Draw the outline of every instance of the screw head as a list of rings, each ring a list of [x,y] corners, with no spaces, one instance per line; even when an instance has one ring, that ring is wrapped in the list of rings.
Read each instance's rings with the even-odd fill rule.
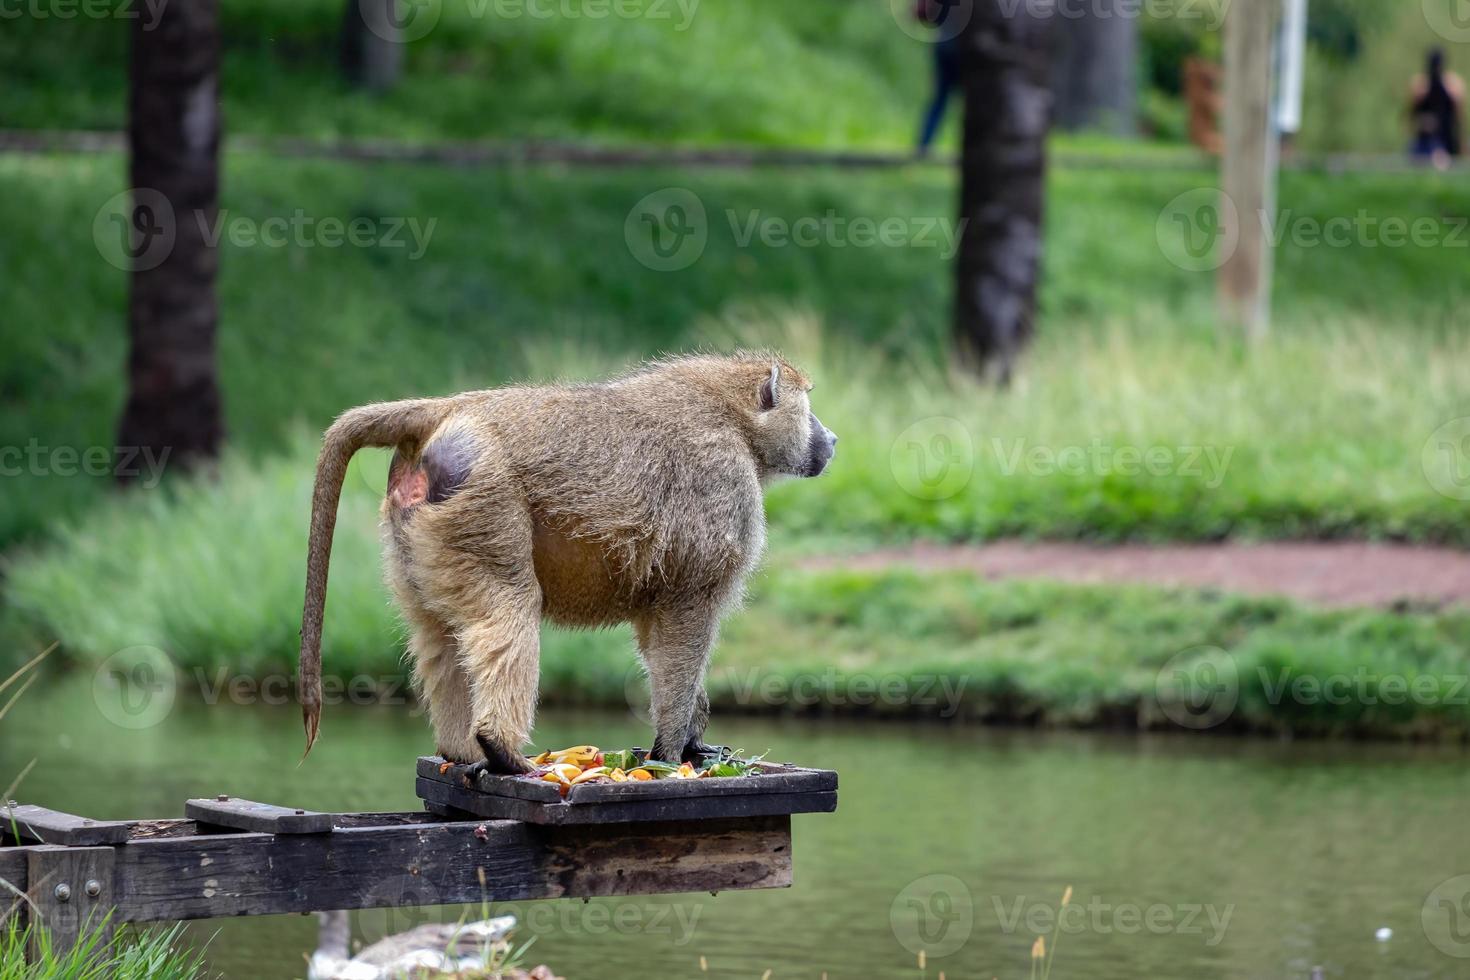
[[[85,884],[84,889],[87,896],[95,899],[101,894],[102,888],[101,883],[95,879],[88,879]]]
[[[56,899],[61,902],[69,902],[71,895],[71,889],[68,883],[60,883],[54,887],[53,893]]]

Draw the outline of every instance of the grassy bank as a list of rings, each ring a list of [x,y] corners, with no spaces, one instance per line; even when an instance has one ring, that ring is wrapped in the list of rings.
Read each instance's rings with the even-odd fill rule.
[[[987,582],[962,574],[795,572],[777,555],[755,584],[749,608],[729,622],[710,679],[711,696],[724,711],[881,714],[1069,726],[1168,727],[1173,716],[1159,706],[1186,702],[1199,647],[1220,649],[1200,675],[1214,684],[1224,655],[1236,680],[1238,701],[1220,728],[1381,736],[1470,734],[1470,695],[1455,685],[1470,671],[1470,613],[1315,612],[1280,602],[1150,590]],[[235,677],[292,676],[297,639],[309,456],[303,451],[262,464],[234,460],[215,484],[191,484],[102,507],[47,549],[8,567],[6,634],[14,651],[59,638],[63,654],[87,670],[107,659],[113,669],[155,647],[173,659],[185,684],[206,694]],[[378,455],[348,480],[338,532],[323,651],[327,669],[344,680],[364,674],[375,684],[402,674],[400,630],[379,579],[374,515],[383,459]],[[549,632],[543,645],[543,693],[548,703],[622,704],[642,690],[626,630],[595,633]],[[775,501],[773,538],[781,551],[812,540],[790,532],[794,513],[844,513],[846,488],[835,478],[784,486]],[[1298,676],[1349,685],[1347,700],[1297,692]],[[1383,685],[1403,684],[1414,699],[1392,704],[1376,694]]]
[[[410,8],[403,80],[390,94],[379,96],[349,90],[337,69],[342,5],[334,0],[239,0],[221,6],[223,114],[234,132],[377,136],[424,140],[490,137],[901,147],[911,144],[930,67],[926,47],[903,31],[885,1],[791,4],[775,0],[649,0],[604,4],[437,0]],[[0,60],[18,69],[0,126],[123,128],[129,21],[120,18],[12,16],[0,38]]]
[[[337,68],[342,4],[336,0],[234,0],[221,6],[223,112],[230,132],[321,136],[379,136],[418,140],[497,138],[901,148],[911,145],[928,84],[930,51],[912,31],[906,0],[621,0],[616,4],[530,0],[430,0],[408,8],[403,78],[388,94],[372,95],[347,88]],[[1398,152],[1405,143],[1403,104],[1409,76],[1422,68],[1424,51],[1435,43],[1449,48],[1450,64],[1464,72],[1470,52],[1453,17],[1454,0],[1398,5],[1351,0],[1313,7],[1302,146],[1307,150]],[[44,5],[15,6],[0,34],[0,59],[9,70],[0,127],[122,129],[125,119],[128,18],[116,15],[130,10],[150,18],[158,4],[105,0],[84,7],[113,17]],[[1221,2],[1158,6],[1180,14],[1143,23],[1143,76],[1178,91],[1180,60],[1221,17]],[[1158,90],[1140,93],[1146,122],[1182,139],[1184,110]],[[1204,46],[1218,57],[1218,38]]]
[[[955,188],[944,173],[565,171],[555,167],[478,172],[297,162],[236,154],[227,160],[224,220],[254,229],[268,219],[367,219],[379,237],[371,247],[323,247],[311,238],[272,248],[226,235],[222,242],[220,363],[230,441],[251,459],[286,448],[291,431],[319,431],[336,412],[363,401],[479,387],[517,378],[607,371],[649,354],[699,343],[778,342],[809,362],[823,382],[817,403],[844,436],[844,456],[822,493],[778,498],[773,516],[786,529],[868,537],[1040,535],[1214,538],[1227,534],[1385,536],[1464,541],[1453,501],[1432,492],[1417,459],[1431,431],[1467,411],[1452,378],[1463,357],[1464,249],[1445,243],[1388,247],[1355,238],[1341,248],[1286,239],[1280,253],[1277,336],[1255,355],[1218,339],[1209,323],[1214,277],[1171,265],[1158,241],[1159,219],[1170,199],[1209,182],[1203,173],[1056,172],[1052,178],[1040,339],[1012,393],[975,391],[943,374],[950,269],[942,242]],[[0,546],[39,536],[104,499],[108,478],[77,474],[77,459],[51,453],[109,446],[122,398],[127,277],[102,259],[92,235],[99,207],[124,186],[120,158],[104,156],[0,159],[0,259],[14,283],[1,323],[0,447],[37,456],[5,457],[7,494],[0,498]],[[1333,178],[1290,174],[1281,196],[1297,222],[1356,215],[1455,220],[1470,213],[1470,188],[1439,176]],[[672,185],[690,188],[709,214],[709,240],[701,259],[679,272],[657,272],[638,262],[623,235],[630,208],[647,194]],[[1112,447],[1200,447],[1231,455],[1220,482],[1175,474],[1133,479],[1099,462],[1078,476],[1051,471],[1015,450],[1062,453],[1098,440]],[[838,244],[812,248],[740,238],[749,221],[794,222],[831,215],[840,220],[901,218],[929,244]],[[951,497],[896,492],[895,466],[919,466],[933,417],[957,418],[969,432],[972,479]],[[422,255],[401,225],[419,222]],[[381,242],[397,222],[399,247]]]

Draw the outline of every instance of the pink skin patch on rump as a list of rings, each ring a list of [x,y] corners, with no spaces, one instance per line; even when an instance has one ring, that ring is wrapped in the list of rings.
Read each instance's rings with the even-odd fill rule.
[[[429,487],[428,477],[423,469],[404,467],[393,467],[389,480],[388,495],[391,506],[400,509],[405,509],[421,503],[427,499]]]

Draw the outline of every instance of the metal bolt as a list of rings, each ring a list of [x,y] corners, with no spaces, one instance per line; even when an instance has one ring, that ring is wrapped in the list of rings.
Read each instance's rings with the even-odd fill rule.
[[[229,801],[230,797],[225,794],[220,794],[216,797],[217,802],[225,802]]]
[[[71,889],[68,883],[60,883],[55,888],[53,894],[57,900],[64,903],[70,900],[71,894]]]
[[[101,883],[95,879],[88,879],[85,884],[84,889],[87,896],[95,899],[101,894],[102,888]]]

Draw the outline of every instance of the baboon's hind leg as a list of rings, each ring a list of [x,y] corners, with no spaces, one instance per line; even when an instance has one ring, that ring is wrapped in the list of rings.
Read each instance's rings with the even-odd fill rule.
[[[539,680],[539,645],[541,598],[539,588],[533,579],[486,592],[495,597],[495,608],[457,630],[460,663],[470,680],[472,721],[471,730],[488,771],[510,775],[535,769],[521,752],[532,731]]]
[[[447,760],[467,764],[477,762],[483,756],[475,739],[470,696],[470,681],[459,662],[456,642],[451,632],[441,623],[426,616],[410,616],[411,630],[409,649],[415,663],[415,684],[422,702],[426,707],[435,736],[438,753]]]

